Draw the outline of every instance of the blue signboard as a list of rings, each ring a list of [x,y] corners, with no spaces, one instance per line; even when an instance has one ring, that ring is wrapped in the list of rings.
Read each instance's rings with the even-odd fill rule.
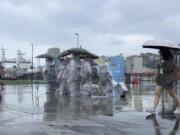
[[[124,80],[124,58],[120,56],[114,56],[110,57],[111,59],[110,63],[109,61],[110,68],[112,72],[114,80],[117,82],[123,82]]]

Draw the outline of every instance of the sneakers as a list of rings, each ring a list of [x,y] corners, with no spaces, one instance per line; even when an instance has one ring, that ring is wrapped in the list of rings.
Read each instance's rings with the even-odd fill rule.
[[[180,107],[177,107],[175,111],[173,112],[176,114],[180,114]]]
[[[155,111],[152,107],[152,109],[147,109],[146,111],[152,114],[156,114],[156,109]]]

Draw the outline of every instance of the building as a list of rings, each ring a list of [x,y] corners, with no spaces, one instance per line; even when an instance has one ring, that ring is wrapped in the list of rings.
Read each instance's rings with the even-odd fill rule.
[[[155,68],[157,64],[159,59],[159,55],[150,53],[142,53],[139,55],[135,55],[127,57],[125,61],[125,80],[127,84],[128,82],[128,84],[132,82],[133,81],[135,81],[135,79],[139,79],[140,77],[140,80],[144,79],[148,80],[152,80],[152,78],[155,72],[156,68]]]
[[[123,82],[124,80],[124,57],[120,56],[111,56],[110,59],[110,63],[109,61],[110,68],[112,72],[114,80],[117,82]]]
[[[132,72],[136,73],[151,72],[155,71],[157,69],[155,69],[159,59],[159,55],[150,53],[142,53],[139,55],[135,55],[127,57],[125,63],[125,73],[132,73]]]
[[[158,61],[160,58],[159,54],[147,53],[141,53],[140,56],[142,57],[143,61],[143,67],[145,67],[155,69]]]
[[[30,69],[32,64],[31,60],[28,60],[23,57],[26,54],[24,53],[23,53],[19,50],[17,50],[17,54],[16,57],[17,58],[11,59],[6,58],[5,53],[6,49],[3,48],[3,45],[2,48],[0,50],[0,62],[1,64],[4,68],[4,77],[13,78],[17,78],[15,77],[20,76],[26,73],[27,73],[28,69]]]

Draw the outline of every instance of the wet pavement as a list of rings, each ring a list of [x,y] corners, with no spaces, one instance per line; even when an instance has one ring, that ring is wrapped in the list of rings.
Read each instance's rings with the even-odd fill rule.
[[[142,135],[176,135],[174,134],[180,135],[179,126],[179,122],[180,116],[173,114],[173,104],[172,100],[165,91],[158,107],[159,112],[156,116],[150,115],[144,110],[152,106],[154,97],[154,84],[148,83],[144,83],[142,87],[132,86],[129,87],[130,90],[126,98],[120,98],[116,97],[112,98],[108,98],[94,97],[90,98],[86,97],[79,98],[67,97],[61,97],[57,94],[53,93],[46,93],[46,85],[39,85],[39,89],[34,85],[20,85],[4,86],[4,90],[0,90],[0,134],[5,135],[10,135],[14,134],[19,135],[85,135]],[[178,96],[180,96],[180,92],[179,88],[175,88]]]

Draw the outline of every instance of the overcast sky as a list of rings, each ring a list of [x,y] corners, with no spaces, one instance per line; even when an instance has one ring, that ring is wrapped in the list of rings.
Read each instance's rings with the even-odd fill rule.
[[[180,0],[102,0],[0,0],[0,41],[6,50],[6,57],[11,58],[16,57],[16,51],[19,49],[26,53],[26,57],[31,58],[31,46],[27,44],[34,43],[35,55],[41,54],[46,52],[49,47],[59,47],[62,51],[76,46],[76,37],[74,33],[80,33],[80,45],[84,48],[99,55],[116,55],[122,53],[126,56],[133,54],[137,54],[148,51],[153,52],[153,50],[143,49],[141,46],[144,41],[152,39],[165,40],[169,40],[176,43],[180,43]]]

